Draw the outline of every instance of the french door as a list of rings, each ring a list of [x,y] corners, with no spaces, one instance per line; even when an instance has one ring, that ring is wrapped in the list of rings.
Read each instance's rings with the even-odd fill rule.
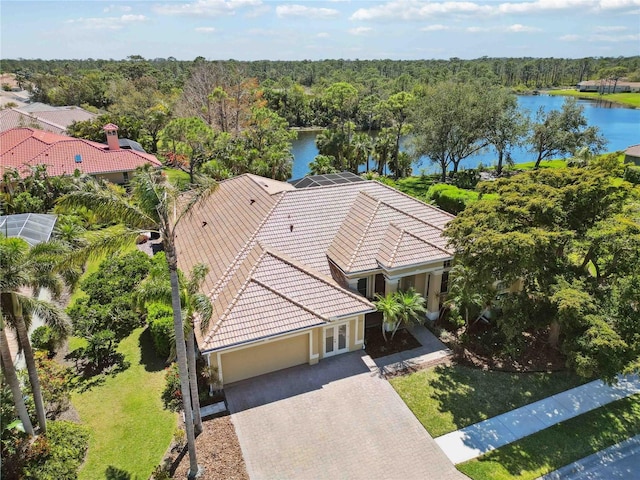
[[[324,357],[328,357],[349,351],[348,350],[348,324],[333,325],[324,328]]]

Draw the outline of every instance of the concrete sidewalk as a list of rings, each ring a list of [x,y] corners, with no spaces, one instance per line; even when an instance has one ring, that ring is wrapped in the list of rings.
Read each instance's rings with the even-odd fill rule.
[[[450,460],[456,464],[475,458],[502,446],[549,427],[560,422],[577,416],[612,402],[640,392],[640,378],[636,375],[631,376],[618,376],[618,384],[609,386],[599,380],[588,383],[475,424],[434,439]]]
[[[640,480],[640,435],[636,436],[614,445],[602,451],[598,452],[543,476],[538,480],[611,480],[615,479],[634,480]]]

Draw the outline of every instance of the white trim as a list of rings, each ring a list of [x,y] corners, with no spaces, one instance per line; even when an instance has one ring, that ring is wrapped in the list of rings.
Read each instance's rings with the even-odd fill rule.
[[[323,350],[323,358],[327,358],[333,356],[349,352],[350,336],[350,330],[349,326],[350,322],[344,322],[340,323],[332,324],[323,328],[322,338]],[[326,352],[326,333],[329,329],[333,330],[334,345],[335,349],[331,352]],[[345,348],[340,350],[337,346],[339,337],[339,328],[344,325],[346,327],[345,344]]]
[[[358,332],[360,331],[359,327],[360,321],[360,316],[359,314],[356,318],[355,325],[355,336],[354,345],[360,345],[364,343],[364,338],[358,339]],[[364,331],[363,334],[364,336]]]
[[[313,351],[313,334],[314,330],[310,330],[309,333],[309,360],[312,360],[319,359],[319,353],[314,354]]]
[[[224,385],[223,378],[223,370],[221,362],[221,353],[219,352],[217,352],[217,357],[218,373],[219,381],[221,385]]]

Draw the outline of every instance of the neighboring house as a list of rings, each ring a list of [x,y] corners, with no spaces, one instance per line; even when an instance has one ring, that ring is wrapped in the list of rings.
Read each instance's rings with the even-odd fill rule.
[[[79,107],[71,106],[55,107],[40,103],[36,103],[14,108],[10,108],[0,111],[0,132],[15,128],[28,127],[46,131],[62,135],[66,134],[66,128],[74,122],[90,120],[96,119],[97,115]]]
[[[591,80],[579,82],[576,87],[581,92],[619,93],[626,93],[631,92],[633,93],[640,92],[640,82],[630,82],[621,80],[617,81],[608,79],[603,79],[601,80]]]
[[[160,167],[161,163],[155,156],[136,149],[120,147],[117,132],[117,126],[108,123],[105,127],[108,144],[102,144],[86,140],[60,135],[31,128],[17,128],[0,133],[0,175],[10,169],[17,170],[21,176],[29,175],[29,167],[37,165],[46,165],[48,174],[53,176],[72,175],[76,172],[90,175],[119,184],[127,183],[131,174],[139,167],[148,164]]]
[[[379,318],[371,301],[376,295],[413,287],[427,299],[428,315],[436,319],[447,284],[448,270],[453,253],[446,245],[443,229],[454,216],[373,180],[297,189],[290,184],[246,174],[220,183],[217,191],[197,205],[176,229],[176,241],[180,268],[187,273],[197,263],[205,263],[210,269],[202,287],[213,302],[214,314],[205,332],[196,327],[199,349],[211,366],[217,367],[220,382],[226,384],[303,363],[314,364],[326,357],[363,348],[365,327]]]
[[[640,144],[634,145],[629,147],[625,150],[625,154],[624,163],[632,163],[640,167]]]

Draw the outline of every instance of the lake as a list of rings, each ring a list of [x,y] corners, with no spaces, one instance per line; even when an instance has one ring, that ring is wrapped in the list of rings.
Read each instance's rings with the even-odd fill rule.
[[[625,150],[628,146],[640,143],[640,109],[627,108],[606,102],[599,102],[587,100],[578,100],[579,104],[584,105],[584,113],[589,125],[597,126],[608,141],[606,151]],[[293,152],[294,158],[292,178],[301,178],[309,173],[308,165],[318,153],[315,143],[316,131],[299,131],[297,140],[293,142]],[[561,108],[565,98],[561,96],[538,95],[536,96],[518,96],[518,103],[520,107],[529,111],[530,115],[534,116],[540,106],[548,110]],[[475,168],[481,163],[487,166],[493,165],[497,159],[495,153],[491,148],[487,150],[461,161],[460,167]],[[438,165],[431,163],[427,157],[422,157],[414,167],[414,174],[424,173],[439,173]],[[512,157],[515,162],[535,161],[535,155],[523,148],[512,150]]]

